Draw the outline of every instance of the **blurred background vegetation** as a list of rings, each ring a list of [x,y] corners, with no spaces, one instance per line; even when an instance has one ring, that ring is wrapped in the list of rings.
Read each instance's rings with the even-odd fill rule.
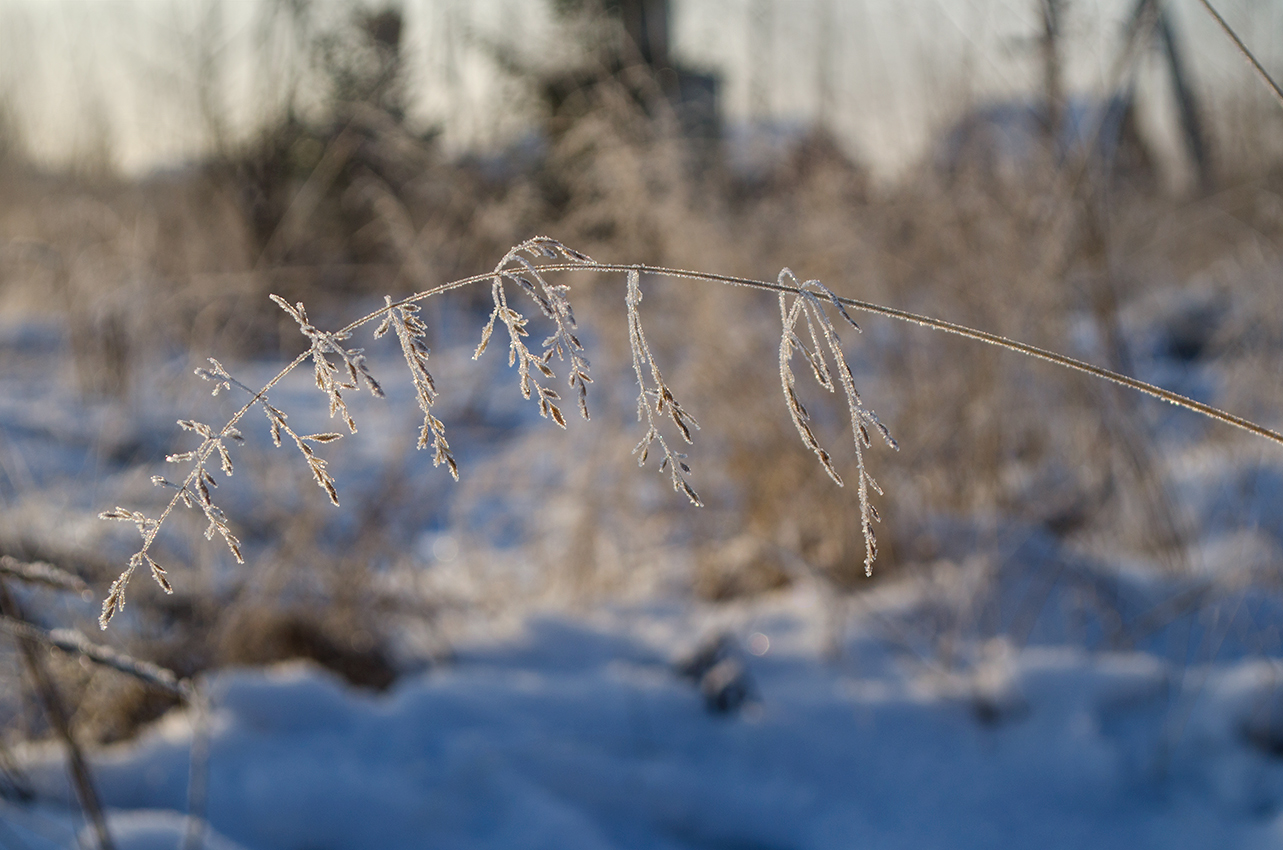
[[[556,0],[552,2],[79,2],[0,1],[0,346],[10,394],[0,425],[0,552],[62,564],[104,589],[132,542],[92,519],[100,509],[156,498],[145,482],[165,453],[186,448],[170,423],[203,401],[189,371],[212,355],[258,380],[301,349],[296,329],[266,300],[269,292],[306,302],[319,326],[335,328],[382,302],[492,267],[510,246],[541,232],[604,261],[653,263],[771,279],[784,265],[838,292],[999,332],[1170,386],[1278,428],[1283,342],[1277,281],[1283,244],[1283,115],[1194,1],[958,0],[847,3],[830,0]],[[187,539],[161,541],[178,593],[142,590],[108,639],[186,675],[217,666],[307,655],[365,686],[385,687],[400,671],[448,657],[451,640],[479,610],[497,620],[520,601],[575,606],[660,593],[717,602],[769,593],[803,580],[832,588],[835,647],[849,600],[886,582],[917,581],[930,591],[908,637],[947,661],[960,639],[1005,633],[1029,640],[1052,583],[1078,594],[1088,643],[1125,647],[1203,598],[1140,611],[1121,586],[1123,564],[1195,583],[1213,572],[1207,542],[1232,531],[1268,586],[1281,553],[1277,518],[1222,506],[1188,480],[1200,462],[1235,471],[1255,495],[1268,448],[1087,380],[968,343],[871,319],[847,347],[861,390],[903,446],[870,461],[885,490],[878,570],[866,580],[854,492],[834,488],[794,433],[776,384],[777,306],[762,295],[650,280],[643,314],[666,375],[702,426],[691,454],[707,509],[695,511],[628,456],[637,438],[621,280],[569,278],[596,371],[592,421],[561,435],[521,408],[503,363],[467,365],[487,308],[485,291],[455,293],[425,306],[444,407],[465,470],[458,486],[413,453],[414,409],[404,396],[334,451],[346,500],[340,517],[312,490],[305,471],[252,441],[230,517],[252,553],[244,569]],[[112,740],[165,707],[143,691],[68,664],[60,673],[94,738]],[[1277,71],[1283,7],[1225,0],[1223,12]],[[47,625],[92,622],[95,609],[31,598]],[[843,411],[815,393],[815,418],[841,462]],[[14,689],[7,716],[31,735],[43,725]],[[1031,538],[1074,555],[1055,566],[1027,555]]]

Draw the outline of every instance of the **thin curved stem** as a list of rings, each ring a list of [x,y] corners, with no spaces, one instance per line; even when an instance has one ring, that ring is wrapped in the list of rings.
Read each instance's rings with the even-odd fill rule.
[[[1214,19],[1221,29],[1234,44],[1239,52],[1262,81],[1269,88],[1279,104],[1283,106],[1283,90],[1220,14],[1211,4],[1209,0],[1198,0],[1201,4]]]
[[[927,316],[829,293],[832,303],[876,315],[880,315],[1010,350],[1132,389],[1283,445],[1283,435],[1252,421],[1163,388],[1093,364],[995,334]],[[116,581],[104,603],[100,623],[103,628],[124,602],[124,590],[137,566],[147,562],[164,589],[170,590],[161,570],[147,555],[162,526],[204,472],[204,465],[215,450],[221,450],[221,440],[236,435],[236,426],[254,405],[265,401],[266,394],[298,366],[316,354],[315,345],[289,362],[256,393],[228,377],[229,388],[234,383],[251,396],[217,432],[206,428],[204,444],[193,454],[194,466],[176,493],[155,520],[121,509],[99,515],[105,519],[133,519],[143,533],[143,546]],[[774,282],[721,274],[640,264],[598,263],[553,241],[538,237],[522,246],[556,244],[567,259],[534,266],[524,264],[532,273],[559,272],[626,273],[634,287],[640,273],[725,284],[772,292],[807,296],[809,283]],[[343,338],[358,328],[386,317],[393,308],[406,307],[433,296],[478,282],[493,280],[504,273],[502,262],[496,270],[448,282],[394,302],[389,301],[382,307],[354,321],[328,337]],[[225,532],[234,555],[241,558],[237,542]],[[337,505],[333,487],[324,485]],[[693,501],[698,502],[692,491],[686,488]]]
[[[1283,434],[1247,419],[1158,386],[1087,362],[996,334],[928,316],[847,297],[836,296],[836,300],[846,307],[907,322],[1020,353],[1137,391],[1283,445]],[[781,283],[723,274],[640,264],[592,263],[552,263],[539,266],[544,271],[635,272],[676,278],[720,283],[774,292],[799,293],[801,288]],[[284,368],[234,414],[219,434],[225,436],[262,397],[295,368],[307,359],[309,353],[305,352]],[[495,272],[486,272],[442,284],[391,303],[393,307],[416,303],[439,294],[493,278]],[[346,325],[339,333],[348,333],[383,316],[387,310],[385,306]],[[181,497],[175,496],[159,518],[162,523],[176,506]],[[154,530],[146,542],[150,544],[154,538]]]
[[[996,334],[935,318],[852,298],[838,296],[837,301],[848,307],[960,336],[1020,353],[1132,389],[1283,445],[1283,434],[1231,413],[1144,381],[1074,358]],[[775,292],[799,292],[798,288],[774,282],[715,273],[637,264],[592,263],[588,264],[554,263],[539,267],[546,271],[636,272],[683,279],[707,281]],[[417,302],[432,296],[494,277],[492,272],[460,279],[420,292],[394,303],[394,307]],[[384,307],[349,324],[341,330],[349,332],[378,318],[386,311]],[[301,361],[296,361],[273,380],[277,380]]]
[[[844,305],[867,313],[889,317],[1014,351],[1117,384],[1247,431],[1283,446],[1283,434],[1260,425],[1250,420],[1155,385],[1093,364],[996,334],[935,318],[852,298],[838,296],[837,301]],[[645,265],[596,263],[592,265],[558,264],[540,267],[549,271],[639,272],[685,279],[710,281],[776,292],[798,292],[797,288],[773,282],[720,274]],[[417,300],[464,283],[457,282],[410,297],[405,301]],[[351,328],[371,319],[367,318],[355,323]]]

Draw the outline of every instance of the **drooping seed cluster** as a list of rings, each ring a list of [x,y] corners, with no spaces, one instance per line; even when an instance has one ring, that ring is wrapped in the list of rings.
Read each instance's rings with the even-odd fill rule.
[[[876,535],[872,525],[881,519],[869,496],[870,489],[882,496],[883,491],[866,468],[863,450],[872,446],[868,428],[874,428],[891,448],[899,447],[873,411],[864,406],[832,322],[823,309],[823,303],[832,304],[856,332],[860,330],[834,293],[816,279],[799,284],[791,270],[786,268],[780,272],[778,283],[795,293],[790,304],[788,292],[780,291],[779,300],[782,329],[779,351],[779,365],[782,386],[790,416],[804,444],[815,453],[825,471],[838,486],[844,486],[830,455],[819,443],[809,424],[810,416],[798,398],[795,389],[795,377],[791,367],[792,354],[798,350],[804,355],[819,386],[833,393],[836,388],[825,351],[831,356],[846,398],[855,443],[862,533],[865,543],[865,571],[870,576],[877,553]],[[799,320],[805,320],[810,346],[797,334]]]
[[[430,351],[426,342],[426,327],[417,315],[419,308],[417,304],[393,305],[391,298],[387,296],[385,317],[374,333],[376,340],[385,335],[390,328],[394,329],[404,357],[410,370],[419,406],[424,415],[424,419],[417,445],[421,449],[431,446],[434,452],[433,466],[446,464],[454,480],[459,480],[458,467],[445,436],[443,423],[433,415],[431,408],[438,396],[435,383],[427,368]]]
[[[657,443],[663,454],[659,472],[669,471],[674,490],[685,494],[694,505],[702,506],[702,501],[687,479],[691,471],[685,460],[686,454],[673,452],[659,428],[657,418],[667,415],[674,423],[687,444],[692,444],[692,429],[699,430],[698,422],[680,406],[658,369],[642,328],[639,306],[642,299],[639,270],[630,270],[627,275],[627,294],[626,299],[629,333],[633,364],[639,387],[638,404],[638,419],[646,423],[647,429],[641,440],[632,451],[641,467],[646,463],[651,445]]]
[[[244,442],[238,424],[253,406],[263,409],[274,446],[280,447],[287,436],[300,451],[314,478],[336,507],[339,503],[337,484],[313,446],[339,440],[341,433],[298,434],[288,423],[288,415],[270,402],[268,394],[287,374],[310,359],[316,386],[328,397],[330,417],[340,416],[352,434],[358,430],[344,393],[364,386],[377,398],[385,395],[367,366],[363,349],[346,347],[355,329],[377,321],[375,340],[394,332],[409,371],[423,419],[417,448],[432,448],[434,466],[445,465],[457,481],[460,471],[446,439],[444,424],[432,413],[439,393],[428,367],[427,329],[418,315],[418,301],[461,285],[489,280],[494,306],[473,357],[482,356],[499,322],[509,333],[509,367],[516,367],[522,397],[536,402],[541,416],[566,427],[559,393],[546,382],[557,379],[553,359],[567,363],[566,379],[582,417],[588,419],[589,362],[579,337],[567,285],[548,283],[548,271],[625,272],[629,342],[638,389],[638,418],[647,428],[633,452],[644,466],[654,446],[663,454],[658,470],[669,475],[673,487],[697,506],[703,504],[692,485],[685,454],[673,451],[660,426],[668,419],[688,445],[699,423],[679,403],[660,370],[643,329],[640,314],[642,272],[671,272],[651,267],[602,264],[547,237],[535,237],[509,250],[491,273],[437,287],[395,303],[389,296],[382,308],[340,330],[328,333],[312,325],[302,302],[291,304],[276,295],[270,296],[298,325],[309,347],[257,392],[236,379],[215,359],[195,374],[213,384],[213,395],[236,388],[250,397],[220,430],[191,419],[177,423],[202,439],[197,448],[167,456],[168,462],[192,464],[186,477],[179,484],[155,475],[152,483],[175,491],[167,506],[155,518],[120,506],[99,517],[134,523],[144,541],[110,589],[99,620],[103,628],[125,604],[125,589],[136,569],[145,565],[165,592],[173,592],[166,572],[149,554],[161,527],[178,505],[200,510],[207,521],[206,539],[219,535],[238,562],[243,562],[243,548],[211,495],[218,482],[207,467],[215,458],[223,476],[233,475],[230,445]],[[785,268],[776,285],[758,284],[779,291],[782,326],[779,367],[789,413],[802,439],[834,481],[843,484],[830,455],[819,444],[796,392],[791,360],[795,351],[803,353],[820,385],[832,393],[840,382],[846,396],[855,439],[862,529],[866,543],[866,570],[870,570],[877,551],[872,523],[880,519],[867,491],[882,492],[865,467],[863,450],[871,445],[869,428],[876,429],[892,448],[896,444],[874,413],[863,406],[826,307],[831,305],[855,328],[840,299],[816,281],[801,283]],[[526,293],[553,328],[536,353],[527,345],[530,321],[508,301],[508,286]],[[677,276],[709,281],[737,282],[724,276],[678,271]],[[810,346],[797,332],[804,319]]]
[[[582,345],[573,331],[578,327],[567,296],[569,286],[549,284],[536,266],[521,254],[528,254],[535,258],[560,259],[589,268],[596,264],[588,256],[568,248],[554,240],[539,236],[511,249],[496,267],[492,279],[492,295],[495,307],[482,331],[482,338],[473,356],[478,359],[486,349],[497,321],[502,321],[509,334],[509,365],[517,368],[523,398],[537,400],[541,416],[552,419],[563,428],[567,425],[559,407],[560,394],[540,382],[540,377],[553,380],[556,376],[550,364],[553,356],[570,360],[568,384],[574,390],[581,417],[590,419],[587,407],[587,384],[592,382],[588,374],[589,364]],[[513,283],[535,301],[543,315],[554,323],[554,332],[542,341],[542,354],[535,356],[525,344],[528,320],[508,303],[504,282]]]

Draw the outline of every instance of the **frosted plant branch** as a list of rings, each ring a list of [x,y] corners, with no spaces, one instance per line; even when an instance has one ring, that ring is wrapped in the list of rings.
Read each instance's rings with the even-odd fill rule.
[[[315,353],[315,346],[297,358],[257,393],[230,375],[218,360],[210,358],[211,369],[199,368],[194,371],[197,376],[214,383],[213,396],[235,387],[250,394],[251,398],[217,433],[206,424],[192,420],[178,420],[179,427],[202,436],[202,444],[195,450],[168,455],[165,461],[173,463],[192,462],[191,471],[180,484],[158,475],[151,477],[153,485],[175,490],[175,494],[159,516],[153,519],[140,512],[121,507],[99,514],[100,519],[133,522],[143,539],[142,547],[132,556],[125,570],[113,583],[103,604],[99,625],[104,627],[125,604],[125,590],[134,572],[146,564],[155,580],[166,593],[174,592],[166,571],[151,557],[150,550],[163,523],[176,507],[199,508],[209,523],[205,532],[206,540],[218,533],[238,563],[245,563],[241,543],[231,530],[224,512],[213,501],[212,490],[217,487],[217,480],[207,469],[208,462],[217,454],[221,473],[230,478],[235,470],[225,440],[241,443],[244,437],[236,425],[256,403],[265,410],[274,446],[280,447],[282,433],[290,437],[303,455],[316,481],[328,494],[333,504],[339,505],[335,482],[326,470],[327,462],[316,455],[310,444],[331,442],[340,438],[338,433],[300,435],[287,424],[287,415],[269,402],[267,392],[287,374]],[[378,384],[366,372],[372,391],[377,390]]]
[[[173,593],[166,571],[149,554],[161,528],[177,506],[199,507],[209,522],[206,538],[220,535],[239,564],[245,562],[240,541],[233,533],[222,510],[213,502],[212,491],[218,484],[206,466],[217,453],[222,474],[231,476],[233,467],[225,440],[243,441],[238,425],[253,406],[261,406],[268,420],[272,442],[279,448],[284,434],[296,444],[316,481],[336,507],[339,503],[336,483],[311,444],[338,441],[340,433],[299,434],[288,423],[288,415],[270,402],[268,393],[297,367],[312,359],[316,386],[327,395],[331,417],[341,415],[352,434],[358,430],[342,392],[357,389],[362,381],[374,396],[383,397],[381,386],[367,368],[362,349],[348,349],[344,344],[360,326],[386,319],[392,310],[406,323],[404,329],[412,352],[407,358],[422,408],[435,400],[435,388],[426,369],[426,329],[414,318],[418,300],[483,280],[492,280],[501,289],[506,278],[529,290],[556,325],[556,331],[545,343],[542,358],[531,356],[519,337],[526,320],[510,308],[503,318],[516,338],[513,350],[525,351],[526,375],[532,363],[544,374],[553,374],[547,362],[555,354],[571,357],[570,385],[578,391],[581,413],[587,418],[586,390],[588,362],[573,331],[575,323],[563,286],[552,286],[521,254],[573,264],[574,268],[595,267],[593,260],[546,237],[536,237],[513,248],[492,273],[464,278],[394,303],[388,298],[384,308],[331,333],[313,326],[301,301],[292,305],[278,296],[270,296],[297,323],[309,346],[257,392],[234,378],[218,361],[210,357],[211,369],[197,368],[196,375],[213,383],[212,395],[237,387],[251,396],[219,431],[193,420],[180,420],[179,425],[202,436],[202,443],[194,450],[167,456],[168,462],[193,464],[187,476],[179,484],[154,475],[152,483],[176,491],[164,509],[154,517],[121,506],[99,514],[100,518],[134,523],[143,543],[108,590],[98,621],[103,629],[124,606],[126,588],[137,569],[145,565],[165,593]],[[444,440],[444,426],[425,408],[425,428],[431,436],[437,464],[445,463],[457,477],[457,467]],[[564,426],[555,391],[539,386],[540,411]]]
[[[210,494],[216,483],[207,466],[216,454],[223,475],[233,472],[228,443],[242,440],[238,425],[255,405],[263,408],[276,446],[285,434],[297,445],[317,481],[337,506],[337,486],[310,444],[337,441],[339,433],[300,435],[288,425],[286,414],[269,402],[268,393],[305,361],[312,360],[316,384],[329,398],[331,416],[341,415],[352,433],[357,429],[342,393],[364,383],[377,398],[384,394],[365,364],[363,350],[344,346],[358,328],[377,322],[376,339],[395,327],[425,418],[418,446],[433,449],[435,465],[445,464],[456,478],[459,471],[444,437],[444,425],[430,412],[438,394],[427,368],[426,330],[416,315],[418,302],[473,284],[489,281],[495,305],[473,358],[483,354],[497,322],[502,321],[509,334],[510,365],[517,367],[523,397],[536,399],[542,415],[565,427],[557,393],[538,379],[556,377],[550,365],[553,356],[569,361],[568,383],[575,392],[581,415],[587,420],[588,361],[578,337],[566,286],[549,284],[546,275],[561,272],[625,273],[629,334],[639,391],[639,416],[648,429],[635,450],[644,465],[650,446],[657,443],[664,454],[660,469],[671,474],[674,487],[697,505],[701,502],[686,478],[685,456],[671,451],[659,428],[659,417],[669,416],[688,443],[696,422],[677,402],[658,369],[642,329],[639,311],[641,274],[730,285],[777,293],[781,296],[780,372],[789,412],[805,444],[815,452],[826,472],[841,484],[830,456],[818,444],[795,392],[790,360],[800,350],[821,386],[834,392],[840,382],[846,397],[855,440],[862,527],[866,538],[866,573],[877,554],[871,523],[880,520],[867,492],[882,493],[865,466],[863,450],[871,446],[869,428],[875,429],[890,446],[896,445],[872,411],[863,406],[824,304],[832,307],[854,326],[846,308],[883,316],[1003,348],[1127,387],[1283,445],[1283,435],[1252,421],[1151,384],[1073,358],[981,330],[861,300],[838,296],[814,280],[799,284],[787,269],[774,281],[642,264],[600,263],[548,237],[535,237],[511,249],[492,271],[462,278],[395,300],[331,333],[312,326],[301,303],[292,305],[273,295],[273,299],[297,322],[310,345],[256,392],[235,379],[213,358],[212,369],[196,369],[198,376],[214,383],[213,394],[236,387],[251,396],[219,430],[190,419],[178,423],[203,438],[198,449],[169,456],[167,461],[192,463],[186,478],[176,484],[156,475],[152,482],[176,491],[162,511],[154,517],[122,507],[99,514],[102,518],[134,523],[144,542],[109,589],[99,622],[103,629],[124,604],[126,587],[134,572],[145,564],[165,592],[173,592],[166,573],[149,555],[160,529],[178,506],[199,507],[209,522],[205,536],[220,535],[238,561],[243,560],[240,545]],[[505,282],[524,290],[554,327],[537,356],[526,346],[528,320],[508,303]],[[796,331],[805,318],[809,347]]]
[[[779,366],[782,386],[791,418],[804,444],[815,453],[825,471],[838,486],[845,486],[829,454],[819,443],[809,424],[810,416],[795,393],[795,377],[791,367],[793,352],[802,351],[818,384],[831,393],[836,390],[825,352],[831,356],[847,401],[855,446],[858,478],[857,490],[861,519],[861,529],[865,544],[865,573],[871,577],[873,563],[877,556],[877,543],[873,523],[880,522],[880,514],[870,500],[869,489],[883,496],[883,490],[867,470],[863,450],[872,446],[868,428],[874,428],[891,448],[896,449],[898,445],[873,411],[865,407],[855,385],[838,336],[816,293],[820,293],[856,331],[860,330],[832,291],[815,279],[799,284],[791,270],[786,268],[779,274],[778,283],[789,291],[797,292],[790,306],[787,292],[780,292],[779,301],[782,329],[779,350]],[[805,319],[811,344],[809,348],[797,333],[798,319]]]
[[[580,342],[574,333],[576,322],[566,294],[570,289],[564,285],[551,286],[538,269],[522,253],[538,258],[569,260],[575,267],[594,268],[598,265],[587,256],[545,237],[536,237],[511,249],[497,265],[492,276],[492,296],[495,307],[482,331],[482,337],[472,357],[477,360],[486,350],[497,321],[502,321],[509,334],[509,365],[518,369],[520,391],[525,399],[536,399],[541,417],[551,418],[563,429],[567,425],[557,403],[561,397],[556,391],[541,384],[534,372],[547,379],[557,377],[549,364],[554,354],[561,360],[570,359],[568,383],[575,392],[581,416],[586,420],[590,419],[586,403],[589,365]],[[508,304],[504,281],[511,282],[527,293],[546,317],[554,322],[555,332],[542,342],[542,355],[534,356],[525,343],[528,320]]]
[[[446,463],[454,481],[459,479],[458,467],[445,436],[443,423],[433,415],[431,408],[438,395],[433,378],[427,368],[429,352],[426,342],[426,327],[417,316],[418,305],[412,304],[393,306],[390,296],[385,298],[387,305],[385,318],[373,334],[376,339],[385,335],[390,327],[394,330],[411,373],[419,406],[425,417],[417,445],[420,450],[430,445],[434,451],[433,467]]]
[[[688,445],[692,443],[691,429],[699,430],[699,426],[695,419],[682,408],[665,382],[651,352],[642,327],[638,308],[642,299],[639,270],[632,269],[627,272],[627,290],[626,301],[630,344],[634,370],[639,385],[638,406],[638,421],[644,420],[647,428],[643,437],[633,450],[633,454],[638,456],[638,465],[643,466],[647,460],[650,447],[657,443],[664,455],[659,467],[660,472],[669,471],[674,491],[683,492],[694,505],[702,507],[702,502],[685,476],[692,471],[685,461],[686,455],[673,452],[659,428],[657,418],[668,414]]]
[[[267,394],[267,388],[256,392],[230,375],[220,362],[213,358],[209,358],[212,369],[199,368],[194,371],[197,376],[214,383],[212,395],[217,396],[222,390],[234,387],[251,395],[251,405],[256,404],[262,408],[269,424],[269,434],[275,447],[280,448],[283,444],[282,435],[289,437],[303,456],[318,485],[325,491],[334,505],[338,507],[339,503],[335,482],[326,470],[327,462],[316,456],[311,444],[323,444],[339,440],[342,435],[334,432],[300,435],[288,423],[288,415],[272,404]],[[231,477],[233,468],[228,453],[222,444],[215,444],[221,459],[223,473]],[[361,368],[375,396],[384,397],[381,388],[364,367],[363,362]],[[234,426],[229,432],[236,442],[243,442],[243,437]],[[305,357],[312,357],[314,352],[310,349]],[[337,408],[332,407],[331,412],[332,417]]]
[[[363,380],[374,397],[383,397],[382,389],[367,369],[362,349],[347,349],[341,344],[352,336],[347,329],[331,333],[322,331],[309,323],[303,302],[298,302],[292,306],[282,298],[274,294],[269,297],[298,323],[301,331],[310,343],[309,357],[313,361],[316,386],[329,396],[331,417],[340,414],[353,434],[358,430],[342,395],[342,390],[356,390],[358,386],[358,374]],[[329,360],[329,353],[337,356],[343,368]]]

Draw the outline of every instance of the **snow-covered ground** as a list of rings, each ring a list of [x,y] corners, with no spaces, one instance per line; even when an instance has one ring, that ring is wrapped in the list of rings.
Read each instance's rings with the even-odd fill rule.
[[[489,645],[461,646],[455,662],[402,680],[385,696],[359,693],[306,663],[220,673],[206,683],[213,702],[207,807],[211,848],[700,848],[993,847],[1210,848],[1283,846],[1283,712],[1275,664],[1252,660],[1215,666],[1175,667],[1147,653],[1089,653],[1071,647],[1016,648],[1001,640],[987,645],[977,663],[957,673],[895,657],[871,616],[859,616],[839,659],[821,655],[814,594],[799,590],[712,617],[737,640],[732,652],[747,672],[751,697],[737,713],[715,714],[671,662],[690,650],[691,636],[713,627],[709,611],[663,606],[597,612],[580,618],[532,617],[518,633]],[[191,731],[187,715],[174,712],[138,740],[103,751],[93,761],[116,839],[121,848],[174,847],[183,833]],[[0,844],[17,847],[71,847],[77,818],[58,752],[27,752],[42,804],[0,807]],[[874,606],[893,608],[903,601],[891,590]]]

